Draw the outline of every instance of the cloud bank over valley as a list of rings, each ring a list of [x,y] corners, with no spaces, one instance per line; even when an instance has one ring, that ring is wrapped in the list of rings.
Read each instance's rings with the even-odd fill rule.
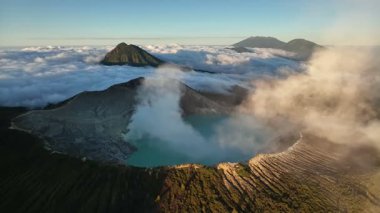
[[[125,82],[141,76],[150,76],[156,72],[155,68],[147,67],[115,66],[108,66],[100,65],[99,62],[112,47],[57,47],[48,46],[44,47],[31,47],[15,49],[0,49],[0,106],[16,106],[39,107],[65,100],[83,91],[91,91],[102,90],[114,84]],[[209,90],[215,92],[223,92],[232,86],[237,84],[249,86],[251,80],[266,76],[287,74],[295,70],[299,71],[302,67],[300,63],[278,56],[280,54],[268,49],[257,49],[250,53],[238,53],[223,46],[195,46],[165,45],[159,46],[148,45],[141,47],[156,56],[170,63],[186,66],[191,68],[205,70],[218,73],[214,74],[191,71],[186,73],[181,80],[188,85],[199,90]],[[173,78],[177,77],[168,73]],[[283,53],[286,57],[287,52]]]

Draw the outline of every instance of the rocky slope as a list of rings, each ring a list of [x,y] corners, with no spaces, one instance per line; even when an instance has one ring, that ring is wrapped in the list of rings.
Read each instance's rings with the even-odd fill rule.
[[[123,43],[118,44],[115,48],[108,53],[107,53],[105,57],[101,62],[101,64],[108,65],[127,65],[140,67],[143,66],[149,66],[156,67],[164,63],[162,60],[150,54],[144,50],[137,46],[131,44],[129,45],[123,42]]]

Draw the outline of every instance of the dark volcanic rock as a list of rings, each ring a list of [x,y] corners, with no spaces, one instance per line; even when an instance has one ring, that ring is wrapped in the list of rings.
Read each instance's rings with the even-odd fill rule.
[[[127,127],[134,110],[136,95],[137,97],[136,81],[132,81],[130,85],[120,84],[111,87],[103,91],[87,92],[83,92],[75,96],[68,101],[65,101],[56,108],[45,110],[34,110],[13,119],[12,123],[14,128],[24,130],[44,139],[46,147],[54,151],[71,155],[77,157],[110,162],[116,162],[120,163],[125,161],[129,154],[133,152],[133,147],[124,141],[123,135],[127,133]]]
[[[151,66],[156,67],[165,62],[163,62],[163,61],[150,54],[144,50],[137,46],[131,44],[129,45],[123,42],[123,43],[118,44],[113,50],[106,54],[105,58],[101,61],[101,64],[106,65],[127,65],[140,67],[143,66]]]

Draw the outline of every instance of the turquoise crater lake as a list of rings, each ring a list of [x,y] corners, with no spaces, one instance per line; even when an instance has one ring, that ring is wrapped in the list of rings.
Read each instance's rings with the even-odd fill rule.
[[[133,153],[131,154],[126,163],[129,165],[141,167],[147,167],[166,166],[190,163],[194,163],[208,165],[213,165],[222,162],[234,162],[245,161],[251,158],[255,151],[249,151],[236,147],[225,147],[216,139],[221,130],[220,127],[225,125],[229,120],[231,116],[223,115],[191,115],[183,118],[183,121],[191,128],[202,138],[202,142],[185,140],[189,138],[183,138],[184,140],[189,141],[184,148],[172,145],[174,141],[168,141],[149,135],[145,134],[137,138],[129,138],[128,142],[134,145],[138,149]],[[207,153],[203,155],[198,155],[198,153]]]

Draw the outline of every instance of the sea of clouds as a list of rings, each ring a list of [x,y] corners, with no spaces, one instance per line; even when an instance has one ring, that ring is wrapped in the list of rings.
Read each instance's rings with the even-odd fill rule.
[[[99,61],[114,47],[109,46],[103,47],[78,46],[72,47],[46,46],[45,47],[9,48],[0,49],[0,106],[15,106],[42,107],[50,103],[55,103],[71,97],[83,91],[90,91],[103,90],[114,84],[121,83],[142,76],[150,76],[156,72],[155,68],[146,67],[114,66],[99,65]],[[269,49],[254,49],[248,53],[238,53],[224,46],[193,46],[171,45],[148,45],[141,47],[156,56],[168,62],[187,66],[191,68],[211,71],[217,74],[191,71],[180,77],[182,81],[195,89],[219,92],[225,92],[232,86],[237,84],[248,87],[250,86],[250,81],[265,76],[286,75],[291,72],[302,70],[300,62],[286,59],[287,52],[279,53]]]

